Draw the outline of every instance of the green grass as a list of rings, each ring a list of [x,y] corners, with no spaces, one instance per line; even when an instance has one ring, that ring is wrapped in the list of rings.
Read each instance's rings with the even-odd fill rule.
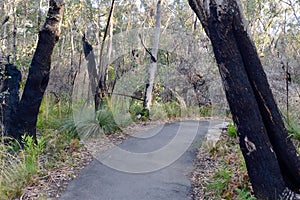
[[[230,180],[231,178],[232,173],[229,171],[225,169],[223,169],[221,170],[215,174],[214,179],[208,186],[208,189],[213,190],[218,194],[220,195],[226,191]]]
[[[164,109],[166,112],[167,116],[169,119],[173,119],[181,117],[181,108],[179,103],[178,105],[178,103],[174,101],[175,102],[165,103],[164,105]]]
[[[15,151],[15,144],[9,145],[0,144],[0,167],[1,171],[0,180],[0,189],[1,191],[0,195],[0,199],[13,199],[21,196],[23,187],[27,185],[32,184],[37,176],[39,171],[39,167],[38,160],[44,149],[45,142],[40,139],[38,144],[35,144],[33,139],[29,136],[23,137],[24,149]]]
[[[79,141],[73,131],[67,131],[61,128],[64,123],[69,117],[71,112],[70,107],[70,103],[66,101],[55,103],[54,102],[49,95],[46,95],[41,105],[37,123],[38,135],[38,143],[36,144],[30,135],[22,137],[24,146],[22,150],[21,146],[18,143],[11,139],[12,143],[5,145],[0,142],[0,168],[1,172],[0,177],[0,199],[18,199],[22,194],[22,189],[29,185],[33,185],[38,181],[40,177],[46,175],[47,171],[54,168],[58,168],[62,165],[66,165],[72,162],[71,152],[66,151],[66,147],[69,147],[71,143],[73,146],[79,147]],[[41,157],[45,160],[41,163]],[[3,137],[0,141],[4,141]]]
[[[199,107],[197,106],[185,107],[174,101],[175,102],[169,102],[162,104],[158,103],[153,105],[150,114],[150,118],[153,120],[172,120],[180,118],[190,117],[194,118],[207,117],[211,117],[213,108],[210,106]]]
[[[115,120],[113,112],[109,109],[106,108],[99,110],[96,114],[92,113],[88,113],[78,116],[76,120],[75,121],[71,118],[65,121],[65,123],[60,130],[66,133],[68,133],[72,135],[77,135],[80,137],[79,138],[83,139],[91,137],[96,137],[100,136],[104,134],[113,134],[121,131],[122,130]]]
[[[229,136],[233,137],[237,137],[237,130],[234,124],[232,123],[231,122],[228,126],[228,128],[227,132]]]
[[[239,200],[255,200],[255,198],[251,196],[251,193],[245,188],[239,189],[241,188],[236,188],[235,190],[237,194],[237,195],[236,199]]]
[[[79,140],[64,132],[56,133],[49,131],[50,132],[40,133],[44,136],[39,137],[37,145],[30,136],[25,136],[22,138],[24,146],[22,150],[17,142],[8,145],[0,144],[0,168],[1,172],[0,177],[0,199],[6,200],[11,199],[18,199],[22,194],[23,190],[26,186],[33,185],[39,181],[40,177],[47,175],[49,170],[56,169],[62,166],[69,166],[73,164],[73,160],[72,153],[81,147]]]
[[[255,199],[251,193],[250,183],[245,162],[238,144],[238,138],[229,136],[229,134],[222,134],[220,140],[213,146],[203,147],[215,164],[215,168],[211,169],[209,173],[204,175],[206,180],[201,187],[205,188],[205,194],[203,199],[210,199],[213,197],[216,199],[253,200]]]
[[[99,110],[96,115],[96,118],[99,125],[103,130],[104,133],[107,134],[111,134],[122,131],[121,130],[121,129],[116,122],[114,118],[114,116],[111,110],[109,109],[101,109],[103,110]]]
[[[289,120],[287,120],[287,117],[285,117],[283,118],[285,123],[285,126],[289,135],[293,138],[297,140],[300,140],[300,126],[298,117],[292,116],[291,117],[290,115]]]
[[[54,100],[51,95],[47,94],[46,94],[43,99],[40,108],[38,116],[37,127],[37,129],[41,131],[46,130],[56,130],[63,126],[66,120],[72,116],[72,112],[70,99],[68,99],[60,100],[59,102],[55,102],[55,98]]]

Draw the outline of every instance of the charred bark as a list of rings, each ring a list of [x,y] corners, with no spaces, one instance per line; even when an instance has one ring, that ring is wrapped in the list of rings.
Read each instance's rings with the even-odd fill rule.
[[[19,101],[19,93],[21,78],[21,73],[15,66],[11,64],[7,64],[5,67],[5,78],[1,86],[0,92],[1,94],[0,98],[1,106],[1,114],[2,130],[5,136],[9,136],[9,134],[7,128],[10,127],[10,126],[13,121],[13,116],[15,116],[17,112],[17,108]]]
[[[265,74],[254,46],[244,27],[243,18],[239,5],[239,1],[214,1],[189,0],[191,8],[195,11],[212,43],[214,52],[222,79],[226,95],[233,117],[234,122],[237,125],[241,149],[246,162],[248,173],[256,196],[260,199],[279,199],[289,196],[289,199],[295,199],[300,198],[289,189],[298,190],[298,182],[299,170],[298,157],[292,143],[288,138],[279,112],[275,102]]]
[[[267,80],[267,78],[258,55],[255,47],[245,30],[241,25],[242,23],[239,18],[235,18],[234,30],[234,34],[238,45],[239,50],[243,59],[244,65],[248,76],[251,81],[252,88],[254,92],[260,111],[262,115],[265,126],[270,140],[277,157],[281,170],[283,176],[288,186],[295,191],[299,192],[300,186],[300,163],[299,156],[286,130],[280,113]]]
[[[40,105],[45,91],[49,81],[50,68],[51,64],[51,58],[53,51],[54,47],[58,40],[60,35],[60,27],[63,13],[64,9],[64,5],[63,0],[50,0],[50,5],[46,21],[43,27],[39,33],[39,37],[38,42],[35,53],[32,60],[24,90],[21,100],[17,107],[17,113],[14,117],[14,119],[8,129],[8,133],[16,139],[20,141],[22,135],[26,134],[32,136],[36,141],[36,123]]]
[[[96,109],[97,111],[97,104],[98,98],[96,90],[98,81],[98,77],[96,67],[95,56],[94,54],[92,45],[86,40],[85,36],[83,36],[82,41],[84,51],[85,59],[87,60],[88,64],[88,72],[90,84],[92,95],[94,98],[95,111]]]

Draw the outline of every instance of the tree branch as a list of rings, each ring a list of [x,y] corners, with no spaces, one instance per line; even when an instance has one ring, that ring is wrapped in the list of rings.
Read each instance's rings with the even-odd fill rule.
[[[142,46],[143,46],[146,51],[150,56],[151,58],[151,62],[155,62],[156,64],[157,60],[153,55],[150,50],[146,47],[143,41],[141,34],[139,34],[139,37],[141,41]]]

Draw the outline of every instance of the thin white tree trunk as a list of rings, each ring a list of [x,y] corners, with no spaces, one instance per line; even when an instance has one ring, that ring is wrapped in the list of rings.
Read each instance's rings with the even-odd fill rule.
[[[40,0],[39,5],[39,7],[37,19],[38,31],[40,30],[42,22],[42,12],[43,0]]]
[[[99,108],[99,106],[102,106],[103,101],[107,94],[107,84],[108,68],[109,67],[105,66],[105,63],[103,59],[103,55],[104,51],[105,41],[109,33],[109,31],[110,23],[112,22],[115,0],[112,0],[111,5],[111,6],[104,34],[101,46],[99,58],[100,58],[99,64],[100,72],[100,77],[98,83],[98,85],[95,98],[95,106],[96,112]]]
[[[15,63],[17,59],[17,21],[16,10],[17,4],[16,0],[14,0],[13,3],[13,49],[12,47],[13,51],[13,63]]]
[[[151,53],[152,55],[151,54],[150,64],[148,72],[148,78],[146,84],[146,90],[144,100],[144,108],[150,110],[150,108],[152,104],[152,94],[154,83],[155,76],[157,69],[157,59],[159,43],[160,39],[161,19],[161,5],[163,1],[164,0],[158,0],[157,6],[156,17],[156,22],[154,36],[153,45]]]

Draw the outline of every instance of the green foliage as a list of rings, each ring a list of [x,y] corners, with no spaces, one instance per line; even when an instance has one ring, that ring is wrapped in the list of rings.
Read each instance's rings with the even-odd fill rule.
[[[22,140],[24,144],[24,151],[26,168],[28,172],[28,173],[33,174],[37,173],[38,169],[38,161],[39,155],[43,152],[45,144],[45,141],[43,137],[40,139],[38,139],[38,143],[36,144],[34,141],[32,136],[29,136],[27,135],[22,137]]]
[[[211,200],[211,197],[216,197],[216,199],[223,199],[248,200],[252,200],[256,199],[251,195],[251,189],[249,179],[245,162],[238,144],[238,139],[235,137],[230,137],[229,134],[222,134],[219,141],[214,145],[209,145],[203,148],[208,154],[210,158],[207,158],[213,160],[215,164],[215,168],[211,168],[209,173],[205,175],[206,182],[201,186],[205,188],[205,194],[208,194],[202,198],[206,199],[207,195]],[[205,145],[205,143],[202,144]]]
[[[71,115],[71,109],[70,100],[66,99],[60,100],[57,103],[55,98],[54,100],[49,94],[45,95],[41,104],[38,117],[37,125],[37,129],[41,130],[46,129],[53,129],[53,130],[57,129],[63,125],[64,125],[64,121]]]
[[[36,144],[31,136],[22,136],[23,150],[17,142],[11,142],[11,145],[0,144],[0,167],[1,171],[0,178],[0,199],[6,200],[19,198],[22,194],[22,189],[29,185],[33,185],[39,180],[39,176],[43,176],[49,170],[53,168],[57,168],[63,165],[71,165],[74,163],[74,159],[71,153],[81,147],[78,139],[74,135],[68,133],[62,129],[61,132],[55,132],[51,129],[47,129],[44,126],[45,130],[40,134],[42,135]],[[41,158],[43,158],[43,162],[41,162]]]
[[[148,109],[143,108],[142,102],[140,101],[133,101],[130,106],[129,111],[133,120],[136,121],[147,121],[149,118],[150,114]]]
[[[15,156],[13,155],[9,155],[3,156],[4,152],[1,152],[2,156],[1,161],[1,167],[0,186],[1,190],[0,199],[14,199],[20,196],[21,196],[23,187],[30,178],[31,174],[26,170],[26,166],[24,162],[24,158]],[[2,162],[6,162],[5,164]]]
[[[170,120],[175,119],[181,117],[197,117],[206,117],[211,116],[212,111],[212,107],[210,106],[200,107],[196,106],[186,107],[181,106],[178,102],[174,101],[171,102],[154,104],[151,109],[151,119],[154,120]]]
[[[108,74],[109,80],[114,80],[116,78],[115,69],[114,67],[110,66],[108,66]]]
[[[239,200],[255,200],[255,198],[251,196],[251,194],[248,190],[244,188],[240,189],[241,188],[236,188],[235,191],[236,191],[238,196],[237,197],[236,199]]]
[[[129,126],[133,122],[132,115],[128,112],[128,108],[130,104],[129,102],[117,101],[115,101],[114,105],[110,107],[112,113],[115,121],[121,129],[122,128]]]
[[[228,126],[228,131],[227,131],[229,136],[233,137],[237,137],[237,130],[234,124],[232,123],[231,122]]]
[[[170,119],[174,119],[181,116],[181,108],[179,104],[177,102],[173,101],[174,102],[169,102],[164,104],[164,109],[166,113],[168,118]]]
[[[108,108],[104,108],[99,110],[98,110],[96,114],[94,114],[92,110],[91,113],[88,113],[85,115],[80,116],[80,118],[75,120],[72,118],[65,121],[65,125],[60,129],[60,131],[71,136],[73,135],[73,137],[78,136],[82,139],[84,138],[101,136],[103,134],[112,134],[121,131],[121,129],[114,119],[114,115],[112,111]]]
[[[0,167],[1,171],[0,180],[0,186],[1,190],[0,199],[14,199],[22,195],[22,188],[26,185],[32,183],[39,170],[39,165],[38,163],[39,157],[44,150],[45,142],[44,138],[39,139],[37,145],[31,136],[25,136],[22,138],[24,146],[24,149],[19,151],[12,151],[16,148],[12,145],[8,145],[0,144]]]
[[[300,140],[300,125],[298,121],[299,119],[297,117],[291,116],[288,121],[287,117],[283,117],[285,124],[285,126],[289,135],[293,138],[299,140]]]
[[[75,137],[74,134],[69,134],[65,131],[60,131],[62,132],[55,133],[51,132],[47,133],[43,133],[45,134],[45,138],[46,144],[44,148],[45,155],[44,156],[45,163],[44,164],[44,170],[47,169],[57,168],[63,165],[69,164],[73,164],[74,160],[71,153],[77,150],[81,147],[78,137]]]
[[[201,106],[199,111],[200,117],[203,117],[212,116],[213,107],[210,105],[206,106]]]
[[[57,168],[63,165],[72,165],[74,161],[71,153],[81,147],[75,129],[71,129],[71,127],[75,128],[73,120],[67,120],[70,112],[68,101],[55,103],[50,97],[50,96],[46,94],[41,106],[38,118],[38,125],[37,127],[39,131],[38,136],[37,143],[35,143],[32,137],[27,135],[22,137],[23,147],[12,139],[9,145],[0,144],[0,167],[1,171],[0,178],[0,199],[18,199],[22,194],[22,189],[29,185],[34,185],[39,180],[39,176],[44,176],[47,171],[53,168]]]
[[[72,138],[70,139],[78,138],[78,132],[77,132],[75,123],[73,117],[70,117],[68,118],[63,121],[63,125],[59,127],[58,132],[59,133],[61,133],[67,136],[67,138]]]
[[[164,120],[168,119],[168,117],[166,111],[164,109],[164,105],[162,104],[158,104],[160,103],[153,105],[150,112],[151,118],[151,119],[155,121],[156,120]]]
[[[12,148],[5,145],[1,143],[0,146],[0,167],[1,171],[0,176],[0,188],[1,192],[0,195],[0,199],[8,199],[17,197],[21,194],[23,183],[24,185],[24,177],[28,176],[28,174],[25,174],[26,170],[25,164],[22,162],[22,157],[18,157],[18,155],[10,152]]]
[[[227,189],[229,181],[230,181],[231,177],[231,172],[224,169],[215,174],[215,177],[214,175],[215,180],[208,185],[208,188],[214,190],[216,193],[221,194]]]
[[[121,130],[115,121],[114,118],[112,111],[109,109],[102,109],[98,111],[97,110],[96,118],[99,125],[103,130],[105,134],[110,134],[115,133],[121,131]]]
[[[150,118],[153,120],[172,120],[183,116],[181,115],[183,114],[180,105],[175,101],[171,101],[173,102],[162,103],[158,103],[153,105],[151,109],[151,114]]]

